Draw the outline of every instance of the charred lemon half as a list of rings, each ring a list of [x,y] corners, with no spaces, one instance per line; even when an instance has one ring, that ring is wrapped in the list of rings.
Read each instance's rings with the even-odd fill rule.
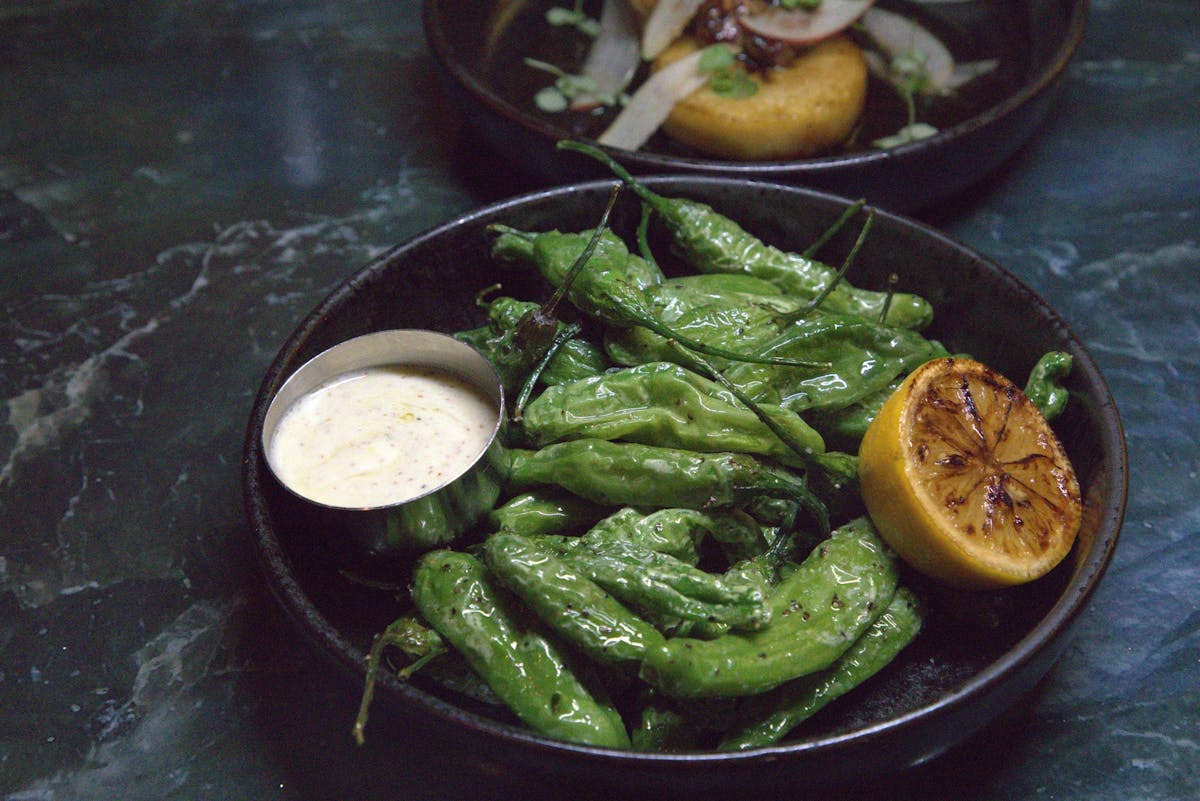
[[[718,94],[706,86],[676,103],[662,127],[669,137],[709,155],[738,160],[782,160],[809,156],[832,148],[848,139],[863,110],[867,89],[867,66],[860,48],[843,36],[826,40],[804,51],[788,67],[777,66],[750,76],[758,90],[747,98]],[[698,41],[687,37],[676,41],[655,60],[654,68],[659,68],[700,48]]]
[[[987,366],[968,359],[942,358],[926,363],[910,374],[884,405],[863,438],[859,452],[861,492],[868,512],[883,538],[915,569],[948,585],[968,589],[988,589],[1024,583],[1045,575],[1067,555],[1078,532],[1082,511],[1079,482],[1063,447],[1039,410],[1014,383]]]

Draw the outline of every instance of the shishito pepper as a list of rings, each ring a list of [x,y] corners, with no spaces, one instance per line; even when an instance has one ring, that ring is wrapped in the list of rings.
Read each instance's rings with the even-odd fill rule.
[[[802,302],[784,295],[780,289],[769,282],[750,275],[717,273],[713,274],[693,274],[669,278],[657,285],[646,287],[644,291],[649,305],[658,311],[659,318],[666,323],[672,323],[691,310],[716,304],[726,308],[735,308],[747,306],[760,306],[776,314],[794,314],[805,307]]]
[[[595,660],[608,664],[639,663],[648,649],[662,645],[662,635],[649,623],[637,615],[573,565],[558,557],[545,541],[538,538],[499,532],[488,537],[483,546],[484,559],[488,568],[504,586],[517,595],[547,626]]]
[[[705,452],[731,451],[769,456],[790,465],[804,466],[807,456],[824,452],[823,439],[796,413],[764,403],[759,408],[790,435],[791,442],[807,452],[802,455],[786,444],[754,413],[720,385],[678,365],[665,361],[610,372],[547,389],[524,410],[524,431],[535,445],[580,438],[618,440]]]
[[[762,693],[793,679],[825,669],[841,656],[884,612],[896,591],[899,566],[865,517],[840,527],[777,585],[770,597],[771,624],[760,631],[727,633],[709,641],[681,636],[669,638],[661,648],[649,649],[642,663],[641,677],[666,694],[679,697],[734,697]]]
[[[415,568],[411,596],[422,617],[457,650],[515,714],[537,732],[566,741],[625,749],[631,745],[622,719],[615,708],[591,692],[572,670],[561,648],[521,616],[479,560],[468,554],[438,549],[423,556]]]
[[[501,296],[488,302],[489,323],[479,328],[456,333],[455,337],[478,349],[497,370],[506,393],[513,397],[520,389],[538,356],[520,341],[518,331],[522,319],[541,308],[537,303]],[[584,339],[572,338],[563,344],[550,360],[539,379],[546,385],[568,382],[603,372],[611,364],[600,347]],[[560,321],[556,328],[561,332],[567,325]]]
[[[591,526],[604,517],[609,509],[572,494],[543,487],[539,487],[513,496],[491,511],[489,517],[493,528],[529,536],[556,534]]]
[[[658,549],[659,543],[650,543],[619,535],[610,528],[600,527],[580,537],[539,538],[539,542],[550,548],[564,561],[627,605],[652,615],[653,620],[680,622],[711,622],[725,625],[758,628],[767,623],[768,616],[762,584],[754,581],[707,572],[688,561]]]
[[[514,490],[540,485],[556,485],[593,502],[615,506],[674,507],[708,509],[732,506],[759,496],[778,497],[796,501],[814,516],[820,530],[828,531],[828,513],[823,503],[810,491],[802,477],[782,468],[771,466],[745,453],[701,453],[679,449],[592,439],[581,439],[549,445],[539,450],[512,449],[510,483]]]
[[[1073,365],[1073,357],[1069,353],[1058,351],[1051,351],[1044,354],[1033,367],[1024,389],[1025,394],[1038,408],[1047,421],[1054,419],[1062,413],[1069,399],[1069,393],[1062,382],[1069,374]]]
[[[502,261],[536,264],[543,276],[552,286],[557,287],[572,279],[572,268],[585,243],[592,236],[591,232],[579,233],[554,230],[536,233],[527,232],[503,225],[493,225],[490,230],[498,235],[493,245],[493,256]],[[643,290],[662,282],[665,278],[657,265],[629,251],[623,240],[610,229],[603,229],[595,245],[596,261],[587,268],[605,279],[623,282],[636,289]],[[550,247],[555,258],[545,258],[545,253],[538,252]]]
[[[933,358],[948,355],[944,347],[914,331],[884,325],[854,315],[824,314],[796,323],[758,351],[762,355],[797,356],[825,363],[828,368],[815,368],[770,364],[734,364],[723,373],[727,379],[756,401],[776,403],[799,412],[811,409],[835,409],[842,408],[882,390],[898,375],[905,373]]]
[[[645,513],[631,507],[624,507],[597,522],[586,534],[593,539],[614,539],[630,542],[657,552],[668,554],[692,565],[699,564],[703,542],[710,540],[717,543],[730,562],[763,552],[771,540],[755,518],[738,509],[699,510],[684,508],[661,508]]]
[[[905,375],[899,375],[881,389],[863,397],[848,406],[830,409],[815,409],[805,414],[805,418],[829,442],[830,446],[856,453],[860,442],[867,429],[886,401],[902,382]]]
[[[809,364],[791,357],[758,357],[748,353],[715,347],[680,334],[663,323],[647,300],[643,285],[631,275],[630,265],[641,258],[630,253],[618,237],[601,236],[597,239],[591,234],[554,231],[527,232],[496,224],[491,229],[498,234],[492,248],[493,257],[501,261],[524,263],[533,266],[552,284],[565,291],[566,297],[581,312],[606,324],[621,327],[643,326],[702,354],[738,361],[763,362],[769,364]],[[594,251],[588,256],[585,249],[594,245]]]
[[[721,750],[741,750],[770,745],[780,740],[790,731],[824,707],[861,684],[889,664],[919,633],[924,621],[916,596],[906,588],[900,587],[885,612],[860,638],[827,669],[795,680],[766,693],[749,698],[739,710],[738,718],[719,744]]]
[[[917,332],[852,315],[818,312],[794,321],[768,301],[738,303],[731,300],[679,307],[670,324],[673,331],[720,349],[737,349],[763,358],[782,357],[809,363],[805,365],[772,364],[711,360],[728,380],[758,403],[778,403],[798,411],[840,409],[883,389],[892,380],[930,359],[948,354],[944,347]],[[704,373],[699,359],[666,338],[642,326],[605,330],[604,349],[613,362],[626,366],[667,360]],[[666,285],[655,291],[668,292]]]
[[[751,292],[743,289],[723,291],[723,286],[732,280],[761,282],[748,276],[726,275],[706,275],[674,280],[648,289],[645,294],[652,309],[671,330],[683,336],[720,348],[751,352],[774,339],[793,322],[789,316],[801,308],[799,303],[780,294],[772,295],[758,290]],[[668,338],[639,326],[626,328],[610,327],[604,332],[604,348],[609,357],[618,364],[631,365],[663,360],[677,361],[694,369],[693,362],[679,356]],[[714,365],[724,366],[728,361],[713,358]],[[698,285],[687,279],[703,279],[706,283]]]
[[[744,273],[770,281],[792,296],[807,299],[822,297],[821,307],[828,311],[849,313],[875,320],[881,319],[885,311],[887,324],[920,330],[932,320],[932,306],[924,299],[912,294],[879,292],[856,288],[840,277],[834,268],[800,254],[784,251],[767,244],[706,204],[688,199],[662,196],[648,189],[602,150],[576,142],[561,142],[560,147],[585,153],[603,162],[660,216],[670,233],[674,249],[694,269],[703,273]]]

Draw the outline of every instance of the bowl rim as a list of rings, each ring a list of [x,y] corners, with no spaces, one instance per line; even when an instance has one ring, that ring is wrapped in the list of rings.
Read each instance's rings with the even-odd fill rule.
[[[1090,8],[1090,0],[1061,0],[1068,6],[1064,36],[1047,65],[999,102],[972,116],[929,137],[886,149],[868,149],[854,153],[834,154],[803,159],[744,162],[694,156],[679,156],[600,145],[592,137],[578,137],[620,158],[623,162],[644,172],[695,171],[734,176],[747,172],[773,180],[782,180],[790,176],[812,176],[840,171],[845,168],[868,169],[915,159],[968,137],[978,131],[1011,116],[1053,88],[1082,43]],[[441,22],[441,0],[422,0],[422,18],[427,40],[438,64],[478,101],[504,118],[551,142],[570,137],[567,133],[548,124],[494,92],[476,77],[461,60],[454,57],[454,49]]]
[[[973,248],[912,217],[878,208],[876,215],[962,253],[1032,300],[1055,325],[1076,356],[1075,369],[1084,373],[1105,413],[1100,431],[1107,470],[1099,471],[1093,483],[1107,489],[1107,504],[1098,510],[1097,527],[1090,551],[1074,567],[1059,596],[1035,625],[996,659],[938,698],[891,718],[848,731],[740,751],[688,751],[654,753],[598,747],[554,740],[519,726],[474,713],[383,672],[376,683],[388,690],[388,699],[410,705],[452,724],[493,738],[518,743],[536,753],[570,755],[634,765],[761,764],[823,752],[834,752],[879,738],[892,729],[922,723],[959,711],[969,699],[990,697],[1006,675],[1049,656],[1048,668],[1065,644],[1066,636],[1091,598],[1110,564],[1119,539],[1127,504],[1129,474],[1126,441],[1120,415],[1107,383],[1087,349],[1054,308],[1017,276]],[[427,229],[383,251],[340,283],[307,315],[282,344],[257,390],[243,445],[243,500],[257,558],[275,598],[311,642],[346,674],[362,681],[364,652],[348,640],[338,628],[315,607],[298,580],[276,530],[266,524],[261,494],[256,492],[257,476],[266,469],[261,451],[261,423],[273,383],[287,377],[285,367],[304,340],[345,292],[353,292],[365,276],[383,269],[402,255],[445,233],[521,207],[586,192],[607,192],[614,182],[600,178],[534,190],[473,209]],[[795,185],[726,176],[682,174],[641,177],[648,186],[684,191],[688,185],[752,189],[795,196],[805,203],[832,203],[844,207],[854,201],[830,192]]]

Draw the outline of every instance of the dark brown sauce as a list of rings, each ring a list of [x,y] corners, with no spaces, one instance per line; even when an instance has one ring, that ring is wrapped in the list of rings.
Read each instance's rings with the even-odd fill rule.
[[[1030,79],[1030,55],[1021,44],[1032,40],[1027,21],[1030,15],[1022,2],[965,2],[924,6],[898,0],[878,5],[913,18],[941,39],[960,63],[989,59],[998,60],[997,68],[959,88],[953,95],[919,98],[917,119],[943,130],[965,122],[998,105]],[[481,78],[492,91],[524,115],[561,131],[564,137],[597,137],[618,113],[613,109],[600,109],[590,112],[543,112],[536,105],[533,98],[539,90],[553,83],[554,76],[526,65],[526,57],[552,64],[569,73],[579,73],[592,39],[572,28],[551,26],[545,19],[546,10],[555,6],[571,8],[572,0],[525,0],[515,12],[491,23],[486,35],[490,45],[482,60]],[[859,125],[851,139],[830,155],[871,150],[873,140],[893,134],[907,123],[905,105],[895,90],[879,79],[870,78],[867,103]],[[641,150],[658,154],[700,158],[706,157],[658,133]],[[597,0],[583,4],[585,12],[598,19],[601,3]],[[648,69],[643,65],[632,86],[639,85]]]

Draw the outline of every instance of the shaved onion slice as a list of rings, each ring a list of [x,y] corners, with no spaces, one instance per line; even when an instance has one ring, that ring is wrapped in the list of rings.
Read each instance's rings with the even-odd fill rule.
[[[679,37],[702,4],[703,0],[660,0],[647,19],[643,30],[641,50],[643,59],[650,60],[655,58],[673,41]]]
[[[676,103],[704,86],[709,77],[698,69],[704,50],[698,50],[673,62],[651,75],[631,97],[626,106],[597,140],[600,144],[634,151],[642,146],[667,118]]]
[[[852,24],[871,8],[875,0],[823,0],[815,10],[795,9],[786,9],[780,6],[769,6],[757,11],[745,11],[739,17],[739,21],[744,29],[765,38],[795,45],[811,44],[840,32]]]
[[[952,91],[976,78],[994,71],[998,65],[998,61],[993,59],[957,63],[950,79],[940,91]]]
[[[866,54],[869,68],[877,75],[885,79],[891,79],[889,60],[917,51],[924,57],[924,67],[928,77],[928,83],[924,90],[929,93],[948,93],[977,77],[996,69],[997,60],[983,60],[958,64],[946,46],[933,34],[910,18],[879,8],[871,8],[861,19],[862,28],[887,58],[871,53]]]
[[[955,67],[954,58],[948,49],[937,37],[908,17],[879,8],[871,8],[861,19],[861,27],[886,56],[890,59],[916,51],[923,55],[925,68],[932,88],[936,91],[942,91],[952,78]]]
[[[637,22],[632,9],[624,0],[604,0],[599,23],[599,29],[583,66],[581,75],[592,80],[596,87],[596,95],[600,97],[613,97],[622,92],[632,79],[640,63],[640,45],[637,29]],[[573,110],[586,110],[597,106],[600,101],[593,95],[580,95],[573,99],[571,106]]]

